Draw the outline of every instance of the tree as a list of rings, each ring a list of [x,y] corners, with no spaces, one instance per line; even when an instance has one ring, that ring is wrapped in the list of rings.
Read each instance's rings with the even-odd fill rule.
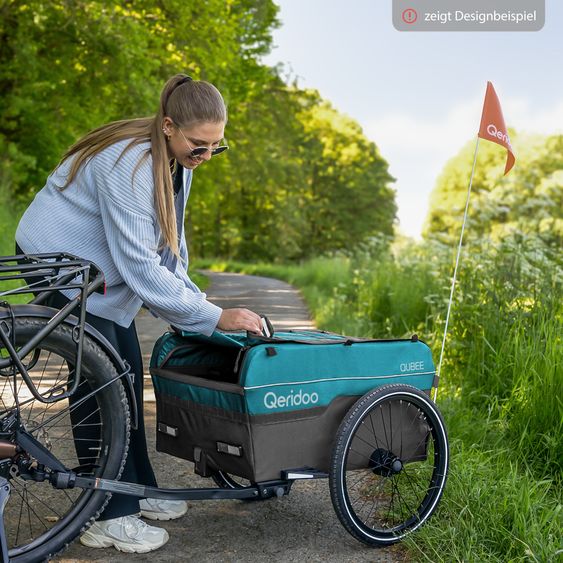
[[[493,143],[480,143],[478,157],[471,195],[468,237],[475,239],[487,237],[497,241],[513,235],[523,237],[537,236],[546,244],[560,248],[563,243],[563,135],[543,136],[517,135],[512,132],[511,137],[517,158],[516,167],[506,176],[502,176],[506,152]],[[449,240],[457,238],[459,234],[471,169],[474,146],[472,141],[462,149],[459,154],[448,162],[439,178],[431,197],[430,209],[425,228],[425,236],[442,236]]]
[[[245,98],[245,90],[254,87],[245,83],[246,62],[269,49],[277,9],[271,0],[226,2],[222,0],[208,0],[194,5],[176,0],[143,0],[134,2],[62,0],[4,0],[0,8],[0,88],[2,105],[0,117],[0,153],[4,171],[1,183],[9,185],[13,194],[26,201],[40,187],[67,147],[87,131],[108,121],[155,113],[162,84],[169,76],[178,72],[188,72],[197,77],[215,81],[228,98]]]
[[[380,234],[392,235],[396,211],[395,192],[388,185],[395,180],[388,173],[388,163],[382,158],[375,144],[366,138],[357,122],[335,110],[329,102],[321,100],[317,92],[302,92],[303,108],[300,117],[305,129],[307,142],[306,148],[308,173],[307,185],[303,195],[306,203],[305,211],[308,227],[304,235],[312,254],[349,247],[373,235]]]
[[[278,10],[272,0],[209,0],[196,5],[175,0],[139,0],[131,3],[108,0],[0,0],[0,188],[12,201],[29,202],[70,144],[93,128],[113,120],[155,114],[162,83],[170,76],[181,71],[213,83],[220,89],[228,105],[229,121],[225,132],[231,149],[196,173],[188,210],[188,245],[199,256],[217,255],[241,259],[289,260],[346,247],[375,233],[390,233],[395,213],[394,193],[388,186],[392,179],[375,145],[366,139],[357,123],[342,115],[314,93],[284,84],[277,69],[263,65],[259,58],[270,49]]]

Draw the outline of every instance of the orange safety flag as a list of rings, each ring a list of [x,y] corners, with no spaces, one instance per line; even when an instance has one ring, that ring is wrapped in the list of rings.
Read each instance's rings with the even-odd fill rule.
[[[478,137],[494,142],[506,148],[508,152],[504,175],[508,173],[515,163],[515,158],[510,141],[500,105],[497,95],[491,82],[489,81],[487,86]]]

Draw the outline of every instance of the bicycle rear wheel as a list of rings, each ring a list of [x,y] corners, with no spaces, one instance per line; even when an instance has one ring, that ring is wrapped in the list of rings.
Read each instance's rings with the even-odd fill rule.
[[[26,431],[32,435],[68,468],[75,468],[79,474],[114,479],[120,476],[125,461],[130,430],[128,401],[122,383],[118,380],[103,389],[99,388],[117,374],[115,367],[103,350],[93,341],[85,335],[84,340],[81,381],[76,394],[72,398],[49,404],[42,403],[33,397],[22,379],[18,378],[15,390],[12,377],[0,377],[0,427],[19,405],[21,421]],[[40,482],[24,480],[18,472],[18,463],[0,465],[3,476],[10,481],[11,493],[4,512],[4,522],[8,540],[10,561],[21,563],[45,560],[60,551],[93,522],[104,508],[111,495],[104,492],[78,489],[55,489],[48,481]],[[63,323],[38,344],[39,350],[32,350],[24,359],[24,364],[30,365],[29,373],[36,386],[43,395],[50,390],[68,388],[73,380],[76,346],[72,336],[72,328]],[[15,318],[16,347],[20,347],[45,326],[49,319]],[[77,398],[97,389],[101,389],[80,405]]]

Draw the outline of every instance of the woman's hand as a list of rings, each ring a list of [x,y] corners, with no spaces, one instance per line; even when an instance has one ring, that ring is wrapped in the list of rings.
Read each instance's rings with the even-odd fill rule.
[[[245,308],[233,308],[231,309],[224,309],[219,320],[217,327],[218,329],[226,331],[231,330],[245,330],[257,334],[262,334],[262,326],[261,319],[259,315]]]

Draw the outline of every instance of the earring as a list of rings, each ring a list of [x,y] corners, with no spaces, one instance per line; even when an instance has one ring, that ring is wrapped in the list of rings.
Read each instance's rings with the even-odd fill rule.
[[[171,136],[163,127],[163,133],[168,141],[170,140]]]

